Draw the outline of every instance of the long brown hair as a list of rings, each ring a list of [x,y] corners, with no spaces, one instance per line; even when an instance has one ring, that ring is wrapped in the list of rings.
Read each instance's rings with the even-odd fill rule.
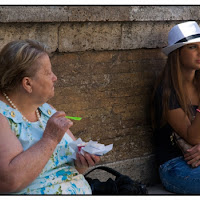
[[[170,96],[173,90],[175,91],[176,97],[181,107],[190,120],[192,120],[192,112],[191,107],[188,103],[188,98],[183,88],[183,78],[181,70],[180,57],[180,52],[181,48],[179,48],[169,54],[168,57],[166,64],[160,76],[156,82],[154,90],[152,97],[152,108],[151,112],[152,120],[152,125],[154,129],[157,128],[162,127],[165,123],[166,125],[167,114],[168,109],[169,111],[169,104]],[[155,117],[155,107],[158,105],[155,105],[155,95],[159,85],[162,85],[162,114],[161,123],[157,124]],[[198,94],[200,94],[200,90],[197,86],[198,84],[200,87],[200,72],[198,69],[195,73],[194,81],[194,85],[196,86],[198,92]]]

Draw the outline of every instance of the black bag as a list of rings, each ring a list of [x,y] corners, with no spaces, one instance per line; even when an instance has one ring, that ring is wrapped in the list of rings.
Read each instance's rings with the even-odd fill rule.
[[[147,190],[146,186],[138,182],[133,180],[129,177],[120,173],[113,169],[105,166],[100,166],[93,169],[85,174],[85,177],[89,184],[91,188],[93,196],[94,195],[130,195],[143,194],[147,194]],[[110,173],[115,176],[116,176],[115,180],[114,180],[110,178],[107,181],[103,182],[102,182],[97,179],[92,179],[86,176],[90,173],[96,169],[100,169]]]

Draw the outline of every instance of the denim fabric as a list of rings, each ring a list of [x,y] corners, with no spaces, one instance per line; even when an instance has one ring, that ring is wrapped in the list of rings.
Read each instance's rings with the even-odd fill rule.
[[[169,191],[173,193],[180,194],[200,194],[200,166],[195,168],[190,167],[186,162],[182,156],[170,160],[161,165],[159,169],[160,178],[164,187]]]

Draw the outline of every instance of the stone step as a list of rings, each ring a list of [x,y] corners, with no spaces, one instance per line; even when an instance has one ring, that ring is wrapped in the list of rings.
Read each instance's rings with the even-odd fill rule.
[[[163,184],[156,184],[156,185],[148,187],[147,186],[148,192],[148,194],[152,195],[163,194],[170,195],[174,195],[174,193],[172,193],[166,190],[162,185]]]

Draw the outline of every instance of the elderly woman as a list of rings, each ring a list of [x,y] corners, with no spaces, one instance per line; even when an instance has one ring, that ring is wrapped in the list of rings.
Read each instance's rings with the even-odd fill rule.
[[[15,41],[7,44],[0,53],[0,72],[1,76],[0,85],[0,125],[1,123],[0,135],[0,193],[39,194],[91,194],[91,189],[88,183],[82,174],[86,171],[88,167],[93,166],[100,161],[100,157],[86,153],[84,156],[78,154],[75,161],[69,157],[72,153],[68,144],[76,139],[69,129],[74,124],[70,120],[65,118],[66,114],[62,111],[57,111],[50,105],[45,102],[54,96],[54,84],[58,79],[52,71],[51,64],[46,47],[42,44],[38,42],[30,40],[24,41]]]

